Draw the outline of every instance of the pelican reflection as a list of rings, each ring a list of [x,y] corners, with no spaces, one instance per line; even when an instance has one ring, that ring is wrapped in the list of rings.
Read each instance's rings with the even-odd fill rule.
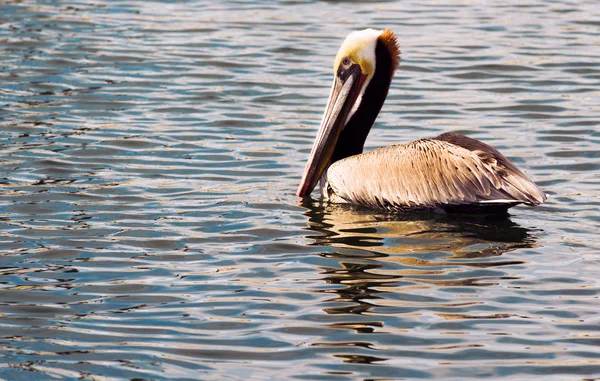
[[[372,313],[374,307],[394,307],[393,312],[409,312],[417,306],[410,302],[386,301],[385,292],[418,294],[417,289],[460,287],[479,287],[495,285],[502,279],[518,279],[510,276],[510,266],[524,266],[527,262],[524,258],[511,256],[507,259],[505,254],[515,250],[536,247],[536,238],[531,231],[518,225],[506,217],[474,216],[447,216],[430,214],[397,216],[386,214],[373,214],[373,209],[367,210],[347,205],[304,203],[308,208],[308,229],[314,245],[332,247],[336,250],[324,250],[322,256],[330,259],[322,269],[323,278],[328,284],[345,286],[340,288],[333,288],[338,297],[332,301],[341,302],[339,307],[327,308],[325,312],[334,314],[353,313],[363,314]],[[430,306],[437,308],[454,305],[450,299]]]

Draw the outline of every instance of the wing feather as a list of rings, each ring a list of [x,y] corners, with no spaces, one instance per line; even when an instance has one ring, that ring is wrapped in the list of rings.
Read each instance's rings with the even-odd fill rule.
[[[326,175],[328,191],[335,194],[335,199],[345,202],[363,204],[375,207],[435,207],[441,205],[458,205],[484,203],[523,203],[534,205],[542,203],[546,197],[533,182],[521,172],[504,156],[497,156],[494,151],[477,148],[472,150],[438,138],[418,140],[407,144],[396,145],[349,157],[339,161],[330,166]]]

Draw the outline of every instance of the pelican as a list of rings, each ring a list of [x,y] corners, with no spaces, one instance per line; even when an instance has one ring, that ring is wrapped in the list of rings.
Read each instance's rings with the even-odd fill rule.
[[[386,98],[392,78],[400,60],[400,50],[396,37],[391,30],[368,29],[349,33],[333,61],[334,81],[323,117],[296,195],[302,197],[309,196],[320,180],[323,199],[333,203],[346,203],[396,211],[427,210],[442,212],[505,212],[517,204],[538,205],[546,201],[546,195],[506,157],[489,145],[458,133],[448,132],[433,138],[420,139],[409,143],[394,145],[362,153],[366,138]]]

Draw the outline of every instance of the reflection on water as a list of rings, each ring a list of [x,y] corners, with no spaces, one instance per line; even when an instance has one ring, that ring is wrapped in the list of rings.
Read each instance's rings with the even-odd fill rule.
[[[540,362],[557,349],[546,346],[548,342],[543,338],[520,338],[518,331],[539,323],[544,314],[553,313],[554,307],[548,307],[548,312],[524,310],[521,304],[535,303],[531,297],[512,295],[502,290],[527,288],[530,269],[526,252],[538,247],[536,234],[542,232],[522,227],[507,217],[472,215],[439,215],[435,214],[407,215],[378,214],[372,210],[346,205],[323,205],[318,202],[305,201],[308,236],[313,245],[335,249],[321,254],[329,265],[321,265],[318,270],[328,287],[322,291],[329,295],[323,312],[345,321],[330,323],[329,327],[357,333],[355,341],[335,340],[311,342],[312,347],[329,348],[342,363],[376,364],[393,368],[382,371],[382,375],[393,375],[397,358],[411,358],[404,363],[413,365],[403,370],[409,377],[420,378],[463,373],[463,358],[484,360],[491,354],[498,361],[507,361],[519,366]],[[445,371],[420,368],[414,364],[425,359],[444,359]],[[490,348],[490,338],[501,348],[517,343],[527,343],[529,351],[518,350],[514,352]],[[493,374],[492,365],[484,361],[478,374]],[[547,364],[571,366],[551,361]],[[560,309],[556,314],[567,316]]]
[[[468,286],[477,287],[497,285],[496,279],[520,279],[509,275],[511,270],[503,271],[502,266],[527,265],[525,260],[508,260],[501,257],[504,253],[519,249],[536,247],[535,237],[526,229],[519,226],[506,217],[466,215],[462,216],[422,215],[402,216],[374,214],[372,210],[344,205],[320,205],[316,203],[305,203],[310,207],[308,225],[310,231],[318,233],[309,235],[316,245],[328,246],[343,249],[321,254],[336,261],[338,266],[322,268],[326,283],[345,286],[335,291],[339,296],[338,302],[352,302],[356,305],[325,309],[329,313],[345,313],[378,314],[374,312],[379,307],[389,307],[395,304],[387,302],[379,303],[375,300],[382,299],[380,293],[419,289]],[[453,301],[441,307],[464,305],[459,302]],[[408,303],[401,303],[404,312],[411,310]],[[394,309],[391,313],[398,313],[399,309]]]
[[[455,258],[484,257],[492,256],[495,254],[485,254],[486,250],[481,247],[468,249],[474,245],[498,242],[497,254],[523,247],[534,247],[534,239],[528,230],[511,221],[508,216],[483,215],[462,215],[418,214],[404,215],[386,214],[370,209],[347,205],[340,205],[312,203],[304,203],[312,209],[307,213],[309,229],[321,233],[321,236],[312,237],[316,244],[340,247],[356,247],[391,254],[424,253],[443,250],[450,252]]]

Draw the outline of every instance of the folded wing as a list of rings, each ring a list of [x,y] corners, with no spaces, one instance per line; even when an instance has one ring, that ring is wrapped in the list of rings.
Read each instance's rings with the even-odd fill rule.
[[[349,157],[332,164],[327,173],[327,183],[324,191],[333,201],[363,204],[375,207],[394,208],[435,207],[446,205],[496,204],[503,203],[512,206],[521,203],[537,205],[545,201],[546,197],[540,189],[505,157],[496,150],[486,144],[459,134],[445,134],[433,139],[422,139],[406,144],[396,145]]]

